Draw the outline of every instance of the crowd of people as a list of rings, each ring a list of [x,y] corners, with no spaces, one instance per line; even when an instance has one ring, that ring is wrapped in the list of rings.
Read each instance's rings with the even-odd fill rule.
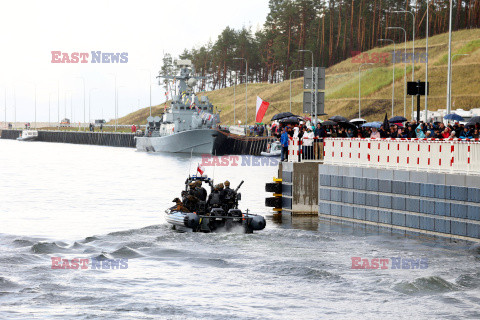
[[[299,138],[302,142],[302,149],[303,159],[321,159],[323,155],[323,139],[328,137],[335,138],[401,138],[412,139],[416,138],[421,139],[478,139],[480,136],[480,124],[477,123],[473,126],[466,126],[457,122],[450,124],[417,122],[414,120],[410,122],[400,123],[391,123],[378,124],[378,128],[369,126],[369,127],[356,126],[350,123],[340,123],[325,125],[318,123],[315,127],[309,123],[300,122],[299,124],[280,124],[276,127],[272,126],[272,135],[278,137],[282,146],[282,152],[281,161],[285,161],[287,157],[288,153],[289,138]]]

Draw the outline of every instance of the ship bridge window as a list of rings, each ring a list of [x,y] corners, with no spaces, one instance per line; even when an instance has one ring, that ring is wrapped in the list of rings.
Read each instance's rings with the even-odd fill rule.
[[[184,106],[180,106],[180,110],[185,110],[185,107]]]

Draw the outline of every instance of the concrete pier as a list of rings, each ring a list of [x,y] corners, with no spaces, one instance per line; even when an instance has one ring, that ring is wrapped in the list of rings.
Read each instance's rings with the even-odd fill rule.
[[[95,145],[119,147],[128,147],[135,148],[134,134],[128,133],[92,132],[62,131],[44,131],[38,130],[38,141],[51,142]],[[16,139],[22,131],[20,130],[2,130],[1,135],[1,139]]]

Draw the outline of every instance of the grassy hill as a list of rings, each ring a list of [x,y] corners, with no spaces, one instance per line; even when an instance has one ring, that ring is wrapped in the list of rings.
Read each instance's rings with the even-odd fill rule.
[[[461,108],[467,110],[480,107],[480,28],[454,32],[452,36],[452,55],[465,53],[470,56],[456,56],[452,63],[452,109]],[[358,71],[360,64],[355,62],[350,58],[326,69],[325,112],[329,115],[321,117],[325,119],[336,114],[351,118],[358,117]],[[362,89],[361,116],[370,121],[382,119],[387,111],[390,117],[392,88],[392,69],[391,56],[386,62],[363,67],[361,75]],[[446,109],[446,94],[448,50],[448,34],[442,34],[429,38],[429,79],[430,85],[429,110]],[[289,99],[290,81],[275,84],[261,83],[248,85],[248,123],[254,123],[256,95],[271,103],[264,120],[269,120],[273,114],[290,110]],[[205,93],[214,105],[221,110],[222,124],[233,124],[233,87]],[[403,77],[404,67],[403,63],[396,63],[395,74],[395,115],[404,115],[404,82]],[[292,113],[302,114],[303,78],[292,79]],[[245,84],[236,87],[236,121],[241,120],[244,124],[245,114]],[[123,124],[144,123],[149,113],[149,108],[144,108],[118,120]],[[415,80],[425,81],[425,63],[415,63]],[[393,44],[368,51],[370,55],[374,53],[385,53],[393,51]],[[425,52],[425,39],[415,40],[415,53]],[[407,97],[407,118],[411,117],[411,97]],[[161,114],[164,106],[153,107],[153,115]],[[396,48],[398,54],[403,53],[404,43],[397,43]],[[407,81],[411,81],[411,62],[407,70]],[[407,42],[407,53],[411,52],[412,42]],[[422,96],[420,108],[424,109],[424,100]]]

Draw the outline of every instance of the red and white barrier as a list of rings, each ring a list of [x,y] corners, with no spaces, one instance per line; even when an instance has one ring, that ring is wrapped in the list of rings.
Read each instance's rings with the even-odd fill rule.
[[[288,152],[288,161],[291,162],[299,162],[300,157],[301,153],[301,145],[302,141],[297,138],[295,138],[289,137]]]
[[[480,140],[461,140],[455,139],[449,140],[427,139],[376,139],[344,138],[325,138],[324,163],[354,166],[425,171],[448,173],[459,173],[480,174]]]

